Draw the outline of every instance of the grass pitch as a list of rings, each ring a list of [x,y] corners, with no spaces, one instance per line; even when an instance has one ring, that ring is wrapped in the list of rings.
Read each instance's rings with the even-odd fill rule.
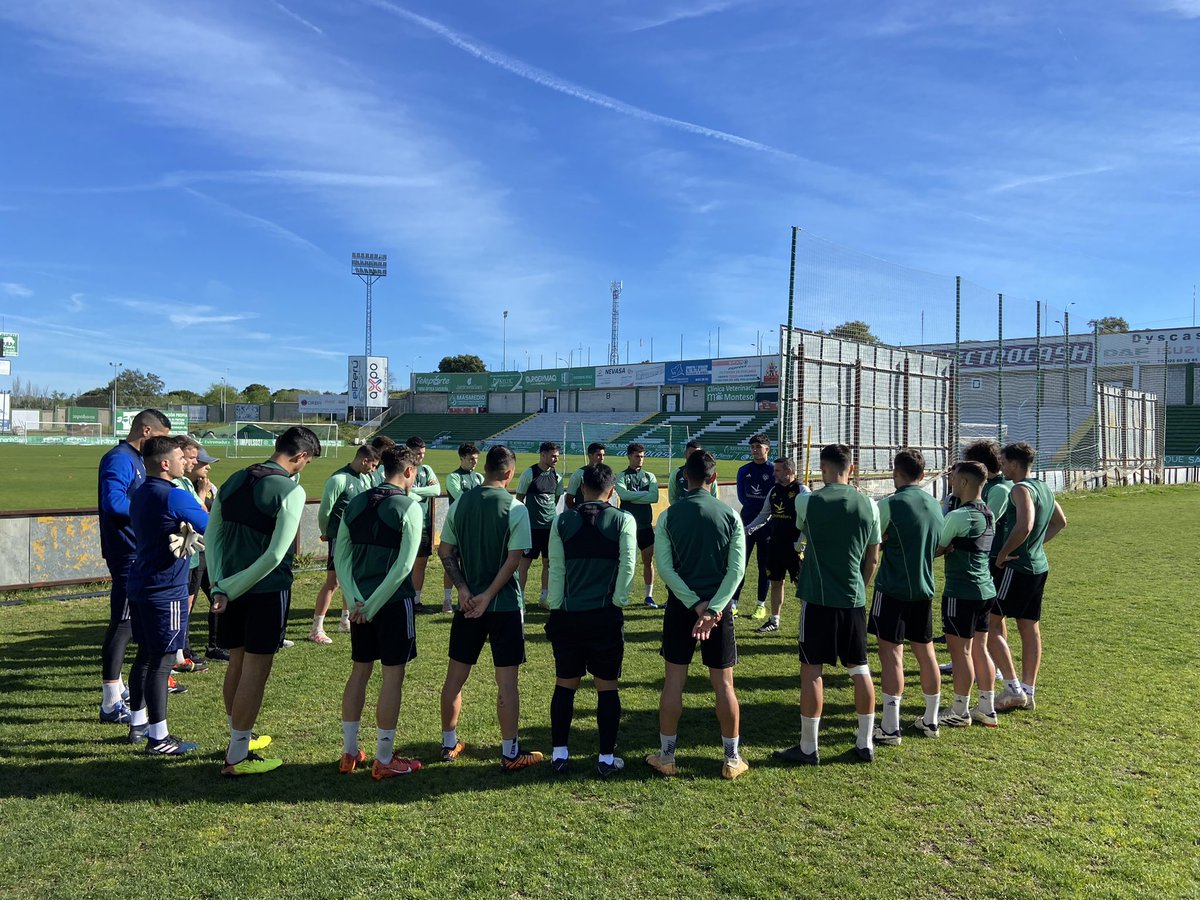
[[[878,750],[874,766],[850,762],[854,723],[851,686],[843,672],[828,677],[820,768],[791,769],[772,762],[769,751],[796,742],[799,723],[794,601],[784,605],[784,630],[773,636],[750,635],[757,622],[738,624],[743,747],[752,770],[734,783],[719,780],[720,744],[707,678],[696,661],[680,732],[680,777],[663,781],[640,761],[657,747],[656,703],[663,667],[656,652],[661,613],[629,611],[620,750],[629,768],[616,782],[595,779],[594,692],[580,690],[572,739],[575,772],[564,780],[545,765],[510,776],[499,771],[494,684],[485,661],[468,682],[459,734],[471,744],[466,758],[452,767],[435,762],[439,741],[438,694],[445,666],[448,618],[437,614],[418,619],[420,655],[409,667],[396,749],[429,763],[416,775],[375,784],[366,772],[338,775],[340,696],[349,668],[348,635],[323,648],[303,642],[319,576],[307,574],[297,582],[290,635],[298,645],[279,654],[258,725],[286,764],[270,775],[230,783],[216,774],[226,735],[220,696],[221,665],[184,679],[191,691],[170,701],[171,730],[202,744],[200,752],[185,760],[146,759],[124,743],[125,728],[97,724],[98,650],[107,614],[106,599],[0,607],[0,840],[0,893],[13,897],[81,896],[500,897],[1180,897],[1200,894],[1200,824],[1192,694],[1200,643],[1193,625],[1200,611],[1193,537],[1200,529],[1200,488],[1124,489],[1062,499],[1071,526],[1053,545],[1044,626],[1046,651],[1037,711],[1005,714],[997,730],[974,727]],[[552,664],[540,610],[528,612],[528,663],[522,671],[522,739],[548,754]],[[921,709],[915,666],[909,666],[905,719]],[[375,731],[369,705],[361,733],[369,757]],[[431,568],[427,597],[440,597],[440,571]]]

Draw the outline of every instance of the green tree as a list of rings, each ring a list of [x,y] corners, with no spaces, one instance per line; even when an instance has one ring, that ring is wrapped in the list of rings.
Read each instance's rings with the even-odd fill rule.
[[[880,339],[874,335],[868,323],[860,320],[851,320],[836,326],[826,332],[822,332],[841,339],[873,344],[881,343]]]
[[[479,356],[472,354],[463,354],[445,357],[439,362],[438,371],[445,373],[481,373],[487,371],[485,363]]]
[[[77,398],[78,405],[97,406],[106,406],[111,400],[115,379],[116,395],[117,406],[148,406],[163,402],[165,395],[165,384],[161,378],[152,372],[145,372],[135,369],[125,369],[117,377],[103,386],[86,391]]]
[[[201,402],[211,406],[219,406],[222,402],[222,396],[228,405],[245,401],[239,391],[224,382],[218,381],[212,383],[205,393],[201,397]]]
[[[1124,333],[1129,331],[1130,327],[1127,321],[1124,317],[1116,316],[1107,316],[1087,321],[1089,328],[1102,334],[1115,333]]]
[[[202,403],[202,399],[201,395],[194,391],[187,389],[180,389],[169,392],[164,399],[167,404],[176,404],[183,405],[198,404]]]
[[[251,383],[244,388],[241,393],[246,403],[265,404],[269,403],[271,399],[271,391],[267,386],[260,383]]]
[[[286,389],[281,389],[277,390],[271,394],[271,400],[275,402],[298,402],[300,394],[304,391],[298,388],[290,388]]]

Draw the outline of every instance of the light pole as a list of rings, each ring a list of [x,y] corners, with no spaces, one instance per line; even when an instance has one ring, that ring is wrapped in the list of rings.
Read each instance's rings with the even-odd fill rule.
[[[222,411],[221,420],[223,425],[227,420],[227,413],[226,394],[228,378],[228,368],[225,368],[222,383],[222,391],[221,395]]]
[[[112,425],[114,438],[117,438],[117,418],[116,414],[117,392],[117,377],[123,364],[119,362],[109,362],[112,372],[111,395],[111,409]]]
[[[506,348],[506,325],[509,312],[507,309],[503,310],[502,327],[502,350],[501,371],[506,370],[507,363]]]

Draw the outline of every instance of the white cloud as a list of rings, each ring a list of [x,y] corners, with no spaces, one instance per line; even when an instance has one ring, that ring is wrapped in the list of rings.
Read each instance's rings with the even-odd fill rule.
[[[756,0],[702,0],[702,2],[687,4],[673,4],[658,12],[647,10],[645,15],[628,20],[624,23],[629,31],[645,31],[684,21],[698,19],[726,11],[732,8],[747,5]]]
[[[26,299],[32,297],[34,293],[31,289],[24,285],[19,283],[9,282],[0,283],[0,289],[9,296],[19,299]]]
[[[314,24],[277,1],[273,4],[284,14],[320,35],[324,36],[324,31]]]
[[[1200,0],[1161,0],[1158,7],[1165,11],[1174,13],[1185,18],[1200,18]]]
[[[208,325],[227,324],[257,318],[257,314],[234,314],[214,315],[203,312],[204,307],[195,307],[196,312],[186,313],[171,313],[167,317],[170,322],[178,326],[185,327],[196,325]]]
[[[70,295],[66,305],[69,312],[76,313],[81,312],[85,305],[83,301],[85,294],[76,292]]]

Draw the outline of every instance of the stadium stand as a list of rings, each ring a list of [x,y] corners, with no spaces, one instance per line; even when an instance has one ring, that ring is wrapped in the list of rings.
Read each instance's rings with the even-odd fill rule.
[[[454,447],[461,443],[470,441],[481,443],[489,441],[492,437],[529,417],[525,414],[482,413],[478,414],[403,414],[389,421],[378,433],[390,437],[399,443],[414,435],[421,436],[430,447]]]
[[[778,422],[778,412],[753,413],[723,413],[706,412],[702,413],[669,413],[657,414],[646,421],[614,437],[616,443],[642,442],[648,446],[670,442],[681,444],[690,439],[697,439],[706,444],[721,445],[743,445],[753,434],[764,431],[773,438]]]
[[[568,413],[539,413],[493,436],[495,441],[504,442],[556,440],[562,442],[566,434],[566,440],[587,443],[595,441],[608,443],[631,427],[647,419],[646,413],[628,412]]]

